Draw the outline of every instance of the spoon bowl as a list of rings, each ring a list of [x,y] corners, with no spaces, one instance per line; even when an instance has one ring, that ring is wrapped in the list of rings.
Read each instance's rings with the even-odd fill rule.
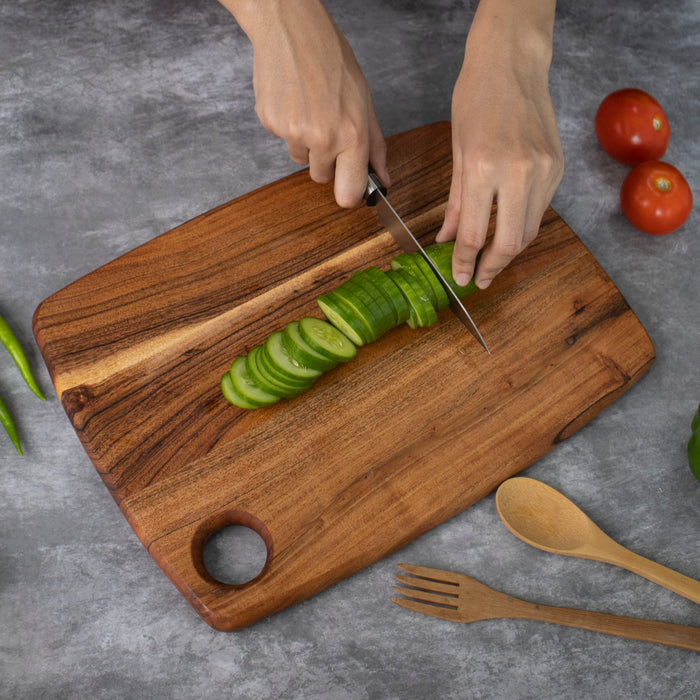
[[[600,561],[622,567],[700,604],[700,582],[690,578],[632,552],[616,542],[607,535],[580,509],[561,493],[540,481],[524,477],[514,477],[502,483],[496,493],[496,506],[501,519],[510,531],[525,542],[537,548],[553,553]]]
[[[574,504],[559,492],[546,484],[533,479],[519,477],[505,481],[497,491],[496,504],[500,516],[507,527],[517,536],[529,544],[554,553],[573,552],[585,545],[589,538],[592,521]]]

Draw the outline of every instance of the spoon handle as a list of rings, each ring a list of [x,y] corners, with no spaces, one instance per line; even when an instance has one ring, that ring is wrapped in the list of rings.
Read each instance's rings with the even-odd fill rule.
[[[541,605],[519,600],[515,602],[525,604],[511,611],[509,616],[536,620],[608,634],[636,640],[654,643],[700,652],[700,628],[678,624],[623,616],[579,609]]]
[[[643,577],[676,593],[700,605],[700,582],[637,554],[615,542],[616,546],[611,553],[611,557],[605,561],[617,565]]]

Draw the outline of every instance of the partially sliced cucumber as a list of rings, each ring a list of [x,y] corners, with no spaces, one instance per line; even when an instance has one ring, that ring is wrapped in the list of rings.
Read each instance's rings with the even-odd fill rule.
[[[405,253],[401,253],[393,258],[390,263],[393,270],[401,270],[414,277],[421,286],[427,295],[431,304],[435,309],[437,306],[437,298],[433,287],[429,279],[426,277],[418,264],[417,257],[411,254]]]
[[[299,322],[298,330],[300,335],[313,350],[337,362],[347,362],[357,354],[357,347],[349,339],[334,326],[327,322],[314,317],[304,317]]]
[[[267,392],[260,388],[252,379],[247,370],[245,357],[239,357],[232,363],[229,373],[231,377],[234,392],[248,403],[260,407],[270,405],[279,400],[279,396]]]
[[[328,356],[318,352],[310,345],[306,341],[302,336],[299,329],[300,321],[293,321],[288,323],[282,334],[282,342],[290,357],[300,365],[321,371],[326,371],[331,369],[336,366],[338,360],[332,359]]]
[[[281,398],[291,398],[310,388],[323,372],[333,368],[339,362],[348,362],[357,352],[357,348],[375,340],[392,327],[405,322],[412,328],[427,327],[437,322],[437,312],[449,305],[449,296],[432,267],[419,253],[399,254],[392,260],[391,269],[385,272],[373,266],[356,272],[336,289],[319,297],[316,302],[328,321],[309,316],[287,324],[284,331],[274,331],[264,343],[251,349],[246,356],[237,358],[221,380],[221,391],[228,401],[242,408],[250,409],[273,404]],[[462,300],[477,288],[473,280],[462,288],[454,281],[451,270],[454,241],[429,245],[426,250],[447,282]]]
[[[416,252],[410,255],[415,259],[416,264],[432,288],[436,300],[435,307],[437,311],[441,311],[449,306],[449,297],[447,292],[430,265],[421,254]]]
[[[380,294],[374,286],[360,280],[351,278],[336,289],[335,293],[356,308],[365,308],[370,312],[372,319],[371,328],[374,341],[395,326],[395,311],[393,306],[384,295]]]
[[[437,321],[437,313],[422,285],[418,281],[414,276],[401,269],[391,270],[387,273],[402,291],[406,297],[410,307],[410,316],[407,322],[410,328],[425,327],[429,326]]]
[[[366,342],[372,342],[377,339],[383,330],[383,324],[379,321],[380,318],[375,309],[364,302],[352,288],[346,285],[340,286],[328,294],[352,310],[354,314],[363,324],[366,329],[365,338]]]
[[[371,332],[371,328],[362,318],[357,315],[356,311],[334,295],[333,292],[328,292],[317,299],[317,304],[328,320],[334,326],[357,346],[362,346],[372,341]]]
[[[430,245],[425,248],[426,252],[435,263],[445,279],[461,300],[463,299],[478,289],[473,277],[467,285],[463,286],[458,285],[454,279],[452,273],[452,259],[455,241],[446,241],[448,242],[436,243]],[[477,263],[481,254],[481,253],[477,254]]]
[[[371,285],[392,304],[394,311],[394,325],[398,325],[407,321],[410,314],[408,303],[404,295],[391,279],[387,275],[385,272],[373,266],[371,266],[353,274],[351,279],[356,279],[364,285],[367,286]]]

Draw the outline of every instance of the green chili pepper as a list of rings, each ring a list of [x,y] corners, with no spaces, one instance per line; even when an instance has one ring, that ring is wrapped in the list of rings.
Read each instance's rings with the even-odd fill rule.
[[[700,405],[693,419],[691,425],[692,434],[688,446],[688,457],[690,469],[697,479],[700,480]]]
[[[9,436],[21,457],[23,454],[17,430],[9,411],[0,397],[0,421],[6,430]]]
[[[4,319],[0,315],[0,339],[14,360],[22,376],[30,388],[40,399],[46,400],[40,389],[32,373],[26,356],[18,340],[9,326]]]

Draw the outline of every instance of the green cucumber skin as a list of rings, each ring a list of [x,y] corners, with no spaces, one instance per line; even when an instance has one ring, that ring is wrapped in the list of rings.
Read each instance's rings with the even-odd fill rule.
[[[312,317],[304,317],[299,322],[299,333],[303,340],[319,354],[325,355],[330,359],[336,362],[346,362],[352,359],[357,353],[357,346],[333,325],[326,321]]]
[[[371,317],[368,319],[369,310],[362,311],[361,305],[353,306],[348,303],[345,299],[337,295],[335,289],[319,298],[327,304],[329,308],[337,314],[358,337],[351,339],[354,343],[361,346],[374,341]],[[327,319],[333,324],[333,319]],[[344,331],[341,327],[339,330]]]
[[[244,409],[252,409],[259,407],[247,401],[239,395],[233,385],[232,379],[229,370],[222,377],[220,385],[222,393],[226,400],[230,403]]]
[[[343,304],[351,309],[355,315],[359,318],[367,329],[368,333],[366,337],[367,342],[371,342],[377,339],[378,321],[380,317],[378,312],[361,298],[353,287],[346,282],[342,284],[336,289],[329,293]]]
[[[275,331],[268,338],[263,345],[263,349],[265,357],[278,373],[283,377],[293,382],[306,382],[315,380],[322,373],[319,370],[305,367],[294,361],[284,347],[282,341],[283,331]]]
[[[338,330],[346,335],[355,346],[361,347],[367,342],[365,336],[367,331],[361,321],[355,317],[351,310],[342,305],[328,293],[317,298],[317,304],[329,322]]]
[[[373,339],[376,340],[389,330],[395,326],[395,313],[394,306],[388,302],[384,296],[379,294],[374,287],[367,284],[362,284],[361,280],[351,278],[334,291],[341,296],[349,295],[365,306],[372,315],[371,327]]]
[[[275,394],[283,398],[289,398],[298,395],[299,392],[305,390],[304,388],[295,387],[280,381],[272,375],[263,367],[261,359],[262,355],[262,346],[256,346],[250,350],[246,357],[247,368],[250,376],[259,386],[270,393]]]
[[[435,308],[438,312],[449,306],[449,297],[441,282],[428,262],[418,252],[411,254],[421,272],[427,280],[432,289],[436,299]]]
[[[419,266],[416,258],[413,254],[403,253],[394,257],[390,263],[392,270],[400,270],[414,277],[426,293],[431,304],[435,308],[437,305],[437,297],[430,281]]]
[[[283,332],[282,338],[282,342],[290,357],[302,365],[321,371],[327,371],[336,366],[337,361],[319,353],[312,348],[304,339],[299,330],[299,321],[293,321],[288,324]]]
[[[388,276],[385,272],[375,267],[371,266],[352,275],[351,279],[357,279],[359,283],[375,288],[378,294],[382,294],[393,307],[394,317],[394,326],[399,325],[407,321],[410,314],[408,303],[402,292]]]
[[[411,308],[411,315],[407,323],[413,329],[420,327],[426,327],[434,324],[437,320],[437,313],[434,307],[431,303],[423,286],[412,274],[403,269],[390,270],[390,275],[400,289],[405,292]]]
[[[441,243],[435,243],[430,245],[425,248],[426,252],[431,258],[438,268],[447,282],[461,300],[467,297],[478,289],[473,277],[467,285],[461,286],[457,284],[452,275],[452,257],[455,243],[453,240]],[[477,263],[480,257],[481,252],[477,256]]]
[[[247,366],[246,357],[239,357],[233,362],[229,371],[232,382],[232,388],[235,394],[246,402],[255,406],[260,407],[273,404],[279,401],[279,396],[267,392],[258,386],[249,374],[247,370]]]

